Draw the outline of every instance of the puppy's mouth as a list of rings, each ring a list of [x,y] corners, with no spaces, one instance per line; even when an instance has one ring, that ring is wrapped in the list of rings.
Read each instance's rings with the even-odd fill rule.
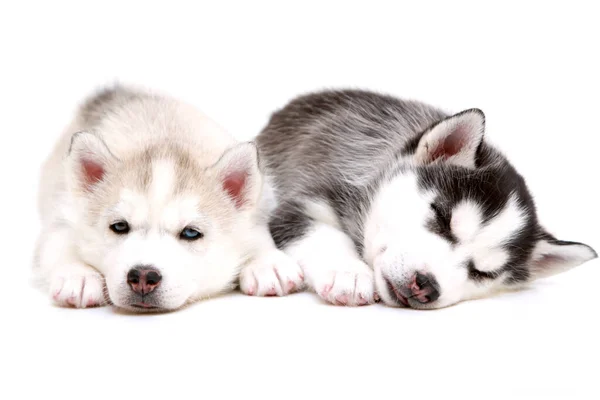
[[[410,307],[409,303],[407,298],[401,294],[399,290],[395,287],[389,279],[385,278],[384,277],[387,287],[387,288],[391,296],[396,302],[406,307]]]
[[[130,305],[130,306],[134,308],[150,310],[154,309],[158,309],[160,308],[156,306],[148,303],[142,302],[137,302],[139,303],[134,303]]]

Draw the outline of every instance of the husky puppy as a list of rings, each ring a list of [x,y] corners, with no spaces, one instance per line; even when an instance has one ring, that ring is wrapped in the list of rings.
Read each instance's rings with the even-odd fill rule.
[[[301,287],[302,277],[300,267],[275,246],[268,229],[267,217],[273,198],[269,184],[259,168],[256,146],[250,142],[238,143],[219,126],[190,105],[167,96],[140,89],[118,85],[90,96],[79,108],[74,118],[43,165],[39,197],[42,231],[37,244],[34,271],[54,301],[62,306],[87,307],[111,303],[118,307],[139,311],[176,309],[195,300],[219,294],[234,287],[241,271],[246,292],[259,295],[283,295]]]
[[[326,301],[336,304],[357,305],[372,303],[378,295],[387,305],[426,309],[439,308],[486,295],[503,288],[511,288],[575,267],[597,256],[593,249],[584,244],[559,240],[543,228],[537,219],[534,202],[523,178],[499,151],[485,141],[485,115],[480,109],[469,109],[453,115],[422,103],[359,90],[333,90],[301,96],[273,114],[268,124],[257,138],[260,154],[274,180],[279,203],[269,224],[276,245],[300,263],[307,285]]]

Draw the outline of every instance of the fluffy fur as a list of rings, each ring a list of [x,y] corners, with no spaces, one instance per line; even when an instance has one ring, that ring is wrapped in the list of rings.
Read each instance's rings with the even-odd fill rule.
[[[444,307],[465,300],[487,295],[498,289],[514,287],[572,268],[597,256],[586,244],[559,240],[545,230],[538,221],[534,203],[523,178],[502,154],[485,141],[485,118],[482,110],[472,109],[452,115],[425,104],[360,90],[339,90],[309,94],[295,99],[274,114],[257,139],[261,156],[274,180],[279,203],[269,224],[276,244],[301,265],[310,288],[331,303],[353,305],[370,304],[378,296],[389,305],[423,309]]]
[[[134,310],[172,310],[199,299],[213,296],[233,288],[238,280],[246,293],[258,295],[284,295],[300,287],[302,283],[301,271],[296,263],[275,247],[267,226],[267,215],[274,205],[271,187],[258,162],[256,146],[252,143],[239,143],[220,127],[192,106],[165,95],[135,88],[118,85],[93,94],[81,106],[42,167],[39,200],[42,228],[36,253],[35,274],[53,300],[63,306],[88,307],[111,303],[122,308]]]

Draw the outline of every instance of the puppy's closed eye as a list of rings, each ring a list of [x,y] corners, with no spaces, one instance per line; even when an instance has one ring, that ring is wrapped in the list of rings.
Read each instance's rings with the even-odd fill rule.
[[[452,243],[457,243],[457,238],[453,235],[450,222],[451,220],[451,214],[444,208],[438,204],[432,203],[430,206],[432,210],[434,215],[434,219],[428,222],[428,228],[433,232],[444,238]]]

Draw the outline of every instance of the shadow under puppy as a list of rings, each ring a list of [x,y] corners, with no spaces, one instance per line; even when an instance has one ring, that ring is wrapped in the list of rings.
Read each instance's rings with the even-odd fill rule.
[[[176,309],[188,303],[233,289],[241,271],[245,271],[243,284],[248,294],[283,295],[300,288],[303,278],[298,264],[275,247],[267,226],[268,214],[274,205],[271,186],[260,170],[254,143],[240,143],[192,106],[168,96],[117,84],[93,94],[81,104],[74,118],[43,165],[38,199],[42,225],[35,256],[34,274],[56,304],[83,308],[111,303],[121,308],[139,311]]]

